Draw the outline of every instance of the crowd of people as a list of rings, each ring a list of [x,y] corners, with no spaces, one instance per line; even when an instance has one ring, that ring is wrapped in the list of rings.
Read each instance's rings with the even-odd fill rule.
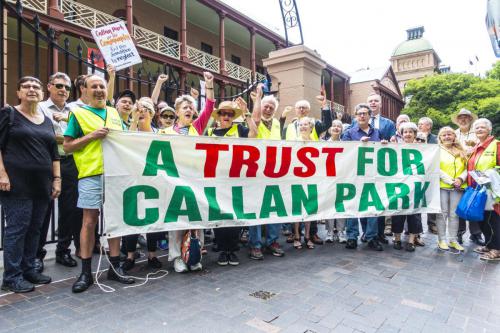
[[[46,87],[49,96],[44,100],[44,85],[38,78],[27,76],[20,79],[17,88],[18,105],[4,107],[0,112],[0,200],[5,220],[3,235],[4,274],[1,289],[14,292],[33,292],[35,285],[50,283],[52,278],[43,274],[46,240],[55,199],[58,205],[56,263],[73,268],[79,264],[71,253],[71,240],[76,250],[74,255],[80,259],[81,273],[71,289],[76,293],[86,291],[94,282],[91,266],[93,253],[100,249],[97,227],[103,202],[103,161],[101,141],[112,130],[154,132],[160,134],[197,136],[201,135],[263,139],[313,141],[376,141],[386,144],[438,144],[440,148],[440,192],[442,213],[426,216],[429,231],[437,234],[437,248],[443,251],[464,251],[462,238],[468,224],[471,241],[480,246],[474,250],[486,261],[500,260],[500,223],[498,204],[487,205],[484,221],[464,221],[454,213],[465,188],[478,186],[468,172],[490,170],[499,166],[499,141],[492,136],[492,123],[462,108],[453,119],[458,128],[441,127],[436,135],[432,133],[433,120],[424,116],[416,124],[402,113],[395,122],[382,116],[381,97],[375,93],[368,95],[366,103],[355,105],[352,121],[348,112],[338,113],[332,111],[324,96],[318,96],[316,102],[321,109],[321,119],[310,117],[311,105],[306,99],[297,101],[294,107],[286,106],[278,119],[279,100],[273,95],[264,95],[261,83],[251,93],[252,113],[244,99],[238,98],[233,101],[222,101],[216,108],[213,74],[205,72],[205,102],[202,110],[198,110],[198,91],[192,89],[190,94],[179,96],[172,107],[159,99],[161,88],[168,76],[160,75],[151,97],[138,97],[128,89],[114,94],[114,69],[108,66],[109,82],[97,75],[82,75],[73,80],[80,97],[69,103],[72,82],[67,74],[58,72],[51,76]],[[215,246],[219,252],[217,263],[222,266],[240,264],[237,254],[240,242],[248,244],[250,259],[262,260],[265,252],[277,257],[283,257],[285,253],[278,240],[282,232],[295,249],[312,249],[325,243],[318,234],[318,222],[258,225],[246,228],[226,227],[214,229]],[[392,235],[392,247],[396,250],[416,251],[416,247],[425,245],[420,236],[423,231],[421,214],[399,216],[338,219],[334,216],[326,222],[326,242],[341,242],[348,249],[356,249],[359,240],[375,251],[382,251]],[[168,242],[168,259],[178,273],[202,270],[202,261],[187,261],[182,253],[187,231],[172,231],[167,233],[151,233],[146,235],[147,263],[152,270],[163,266],[156,253],[159,244]],[[108,239],[110,266],[106,278],[125,284],[131,284],[136,281],[126,273],[135,266],[138,235]],[[189,232],[189,236],[198,239],[203,254],[205,231]],[[294,118],[285,126],[287,118]]]

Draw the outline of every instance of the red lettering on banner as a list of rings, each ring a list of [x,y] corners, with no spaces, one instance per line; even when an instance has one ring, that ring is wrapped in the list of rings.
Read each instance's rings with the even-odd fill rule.
[[[342,148],[324,147],[323,149],[322,147],[322,153],[326,153],[327,154],[326,163],[326,176],[333,177],[337,176],[336,175],[336,168],[335,157],[337,153],[341,153],[345,150]]]
[[[297,151],[297,157],[300,162],[305,166],[305,170],[301,167],[294,167],[294,175],[298,177],[310,177],[314,175],[316,171],[316,167],[313,161],[311,161],[307,154],[311,154],[311,158],[315,158],[319,157],[319,152],[317,148],[311,147],[303,147]]]
[[[282,147],[281,162],[279,170],[276,173],[275,171],[277,159],[277,147],[270,146],[272,147],[267,147],[266,152],[266,163],[264,171],[264,176],[271,178],[279,178],[285,176],[288,172],[291,162],[291,155],[292,147]]]
[[[241,177],[241,172],[243,165],[246,165],[247,167],[246,177],[256,177],[258,166],[257,162],[260,157],[260,152],[257,148],[253,146],[243,145],[233,145],[233,152],[232,161],[229,173],[230,178],[236,178]],[[248,153],[248,158],[244,158],[244,153]]]
[[[215,144],[201,143],[197,143],[195,147],[196,150],[205,150],[206,154],[204,170],[204,178],[216,178],[216,170],[218,163],[219,151],[229,151],[229,145],[225,144]]]

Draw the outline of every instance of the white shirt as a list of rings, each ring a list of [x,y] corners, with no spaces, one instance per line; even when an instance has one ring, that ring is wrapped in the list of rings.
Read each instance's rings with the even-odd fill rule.
[[[38,104],[39,110],[47,117],[51,120],[55,131],[56,135],[63,135],[63,134],[67,127],[67,121],[59,121],[54,120],[53,115],[54,112],[59,112],[68,115],[70,111],[69,105],[65,103],[64,108],[60,108],[49,98],[45,101],[43,101]]]

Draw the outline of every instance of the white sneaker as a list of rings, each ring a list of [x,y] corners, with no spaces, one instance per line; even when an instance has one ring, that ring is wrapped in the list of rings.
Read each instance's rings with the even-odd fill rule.
[[[187,266],[184,262],[180,257],[176,258],[175,257],[174,264],[174,268],[175,272],[180,273],[186,272],[188,271],[188,267]]]
[[[198,263],[194,265],[190,266],[190,270],[193,271],[201,271],[202,269],[202,265],[200,261],[199,263]]]
[[[347,240],[346,236],[345,231],[339,231],[338,233],[339,243],[346,243],[347,241]]]
[[[333,233],[329,231],[328,230],[327,235],[325,239],[325,242],[329,243],[333,243]]]

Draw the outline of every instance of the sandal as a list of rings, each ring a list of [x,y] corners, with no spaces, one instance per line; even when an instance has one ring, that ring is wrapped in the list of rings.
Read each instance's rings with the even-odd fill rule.
[[[496,250],[491,250],[488,252],[483,254],[480,258],[481,260],[492,261],[500,261],[500,251]]]
[[[417,246],[421,246],[421,247],[425,246],[425,242],[419,237],[416,237],[414,240],[414,245]]]
[[[290,233],[287,237],[286,242],[289,243],[293,243],[294,241],[294,235]]]
[[[491,251],[490,249],[485,246],[480,246],[482,247],[478,247],[473,250],[475,253],[484,254],[485,254]]]
[[[302,245],[300,241],[300,239],[296,239],[296,237],[293,241],[293,245],[295,249],[302,249]]]
[[[314,243],[313,241],[309,239],[305,239],[307,249],[313,249],[315,248]]]

